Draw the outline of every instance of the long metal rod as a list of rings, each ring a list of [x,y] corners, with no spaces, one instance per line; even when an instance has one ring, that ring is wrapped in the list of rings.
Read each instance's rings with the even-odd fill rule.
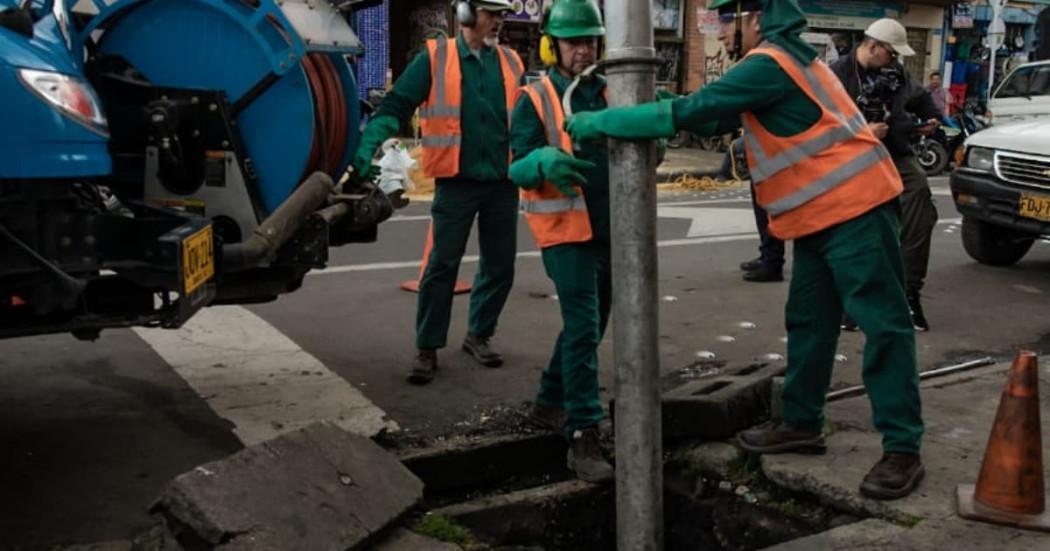
[[[995,361],[990,357],[985,357],[979,359],[922,372],[919,373],[919,379],[922,380],[945,376],[993,364]],[[858,386],[849,387],[835,391],[826,394],[826,401],[833,401],[849,397],[862,395],[866,393],[864,385],[856,385]]]
[[[655,145],[651,142],[610,140],[610,167],[614,332],[614,353],[616,369],[615,441],[616,452],[617,534],[618,550],[655,551],[663,548],[663,515],[662,430],[659,388],[658,308],[656,234]],[[650,62],[655,56],[650,2],[634,0],[605,0],[609,67],[607,71],[611,105],[629,105],[653,100],[655,86],[655,66]]]

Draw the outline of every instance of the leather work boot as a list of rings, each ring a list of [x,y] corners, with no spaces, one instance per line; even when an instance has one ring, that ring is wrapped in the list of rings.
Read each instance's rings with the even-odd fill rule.
[[[613,477],[614,469],[604,458],[600,444],[600,434],[597,427],[590,427],[574,431],[567,456],[567,467],[577,474],[577,478],[586,482],[595,483],[607,480]]]
[[[779,282],[784,281],[782,268],[775,269],[763,264],[756,269],[744,272],[742,279],[749,282]]]
[[[481,337],[468,333],[462,344],[462,349],[472,355],[478,363],[486,367],[500,367],[503,363],[503,359],[502,355],[491,348],[489,344],[490,337]]]
[[[761,257],[752,260],[746,261],[741,263],[739,267],[741,271],[747,272],[756,270],[762,268],[764,265],[762,261]]]
[[[804,454],[819,455],[826,452],[825,440],[821,431],[813,431],[798,429],[782,422],[774,421],[768,421],[758,426],[741,432],[738,436],[738,442],[743,449],[757,454],[770,454],[791,452]]]
[[[564,425],[565,421],[566,413],[563,408],[547,406],[533,403],[529,413],[529,420],[534,424],[544,429],[555,431],[560,431]]]
[[[930,328],[923,311],[919,296],[916,294],[914,295],[909,295],[907,298],[914,329],[919,332],[927,332]]]
[[[437,370],[438,366],[436,349],[418,349],[410,372],[407,378],[409,383],[417,385],[424,385],[432,381]]]
[[[860,487],[860,492],[867,497],[884,500],[898,499],[909,495],[918,485],[924,475],[924,468],[918,455],[905,453],[885,453],[878,463],[873,467],[865,477]]]

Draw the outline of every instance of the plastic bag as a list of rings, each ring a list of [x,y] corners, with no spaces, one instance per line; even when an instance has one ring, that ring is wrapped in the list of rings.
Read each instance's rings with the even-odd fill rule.
[[[397,138],[392,138],[385,141],[381,147],[382,156],[376,164],[380,169],[379,180],[379,189],[388,195],[392,195],[399,191],[412,191],[415,186],[408,172],[416,167],[416,160],[411,157],[406,149]]]

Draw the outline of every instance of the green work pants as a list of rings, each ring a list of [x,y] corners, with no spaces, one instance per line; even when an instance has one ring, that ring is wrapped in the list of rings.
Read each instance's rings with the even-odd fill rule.
[[[905,295],[903,270],[899,244],[899,208],[894,200],[852,220],[795,241],[793,269],[786,311],[788,338],[788,365],[783,393],[783,418],[790,426],[817,431],[823,427],[825,398],[831,379],[843,310],[860,326],[866,337],[862,368],[862,378],[872,404],[874,425],[883,434],[883,447],[886,452],[918,453],[923,430],[914,332]]]
[[[901,230],[900,241],[906,277],[906,291],[909,296],[918,296],[923,286],[927,273],[931,247],[932,235],[938,220],[938,216],[926,174],[914,156],[893,160],[903,181],[904,189],[900,198],[901,206]]]
[[[420,285],[417,307],[416,348],[443,348],[446,344],[456,278],[474,221],[478,221],[478,239],[480,258],[471,293],[468,332],[481,337],[492,337],[513,283],[516,254],[518,213],[518,189],[510,181],[484,182],[451,179],[438,181],[431,211],[433,223],[433,244]]]
[[[564,325],[556,341],[550,361],[542,373],[536,403],[543,406],[563,408],[566,412],[565,433],[569,439],[575,430],[597,425],[604,415],[599,396],[598,365],[597,350],[607,325],[611,303],[611,265],[609,244],[590,242],[577,244],[564,244],[542,249],[542,258],[547,273],[554,283]]]

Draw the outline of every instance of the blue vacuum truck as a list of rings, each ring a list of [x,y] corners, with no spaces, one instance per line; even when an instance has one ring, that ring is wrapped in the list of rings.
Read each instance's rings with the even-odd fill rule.
[[[0,0],[0,338],[68,332],[81,339],[96,339],[101,329],[134,326],[176,328],[208,304],[261,303],[297,289],[308,271],[326,266],[330,246],[376,240],[378,224],[392,215],[392,201],[371,183],[345,176],[358,140],[362,113],[352,60],[364,50],[347,22],[346,12],[377,2],[301,0]]]

